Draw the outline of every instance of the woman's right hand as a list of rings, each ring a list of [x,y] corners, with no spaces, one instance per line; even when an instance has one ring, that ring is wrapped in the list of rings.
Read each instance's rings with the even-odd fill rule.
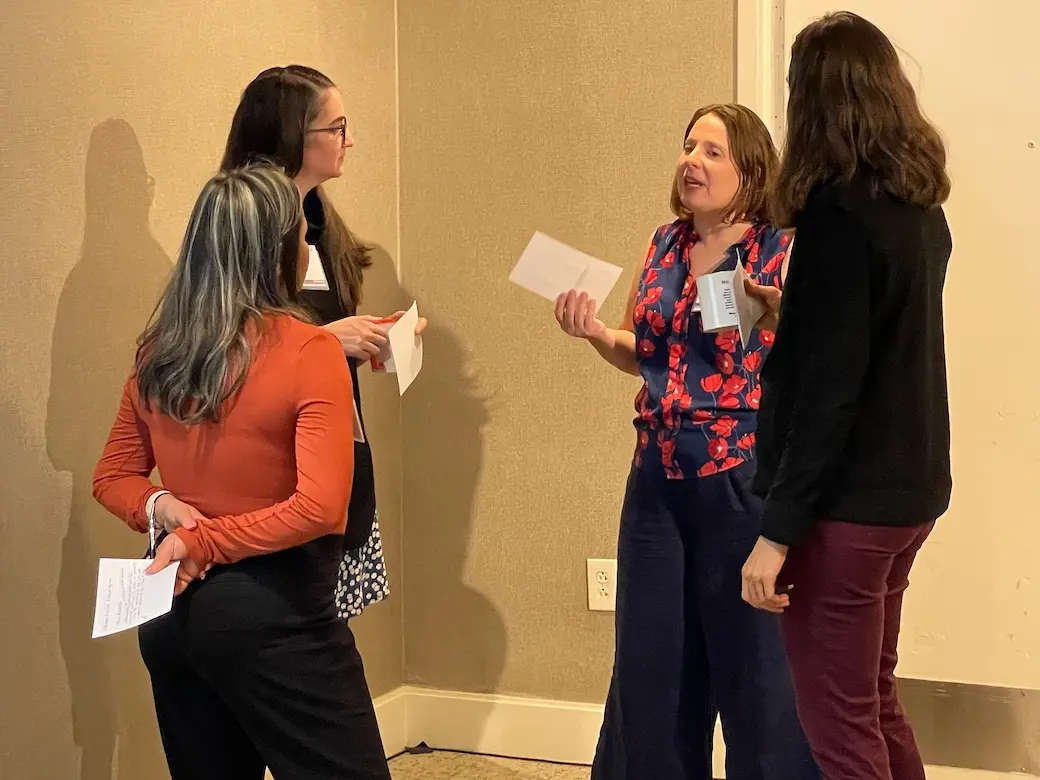
[[[341,319],[328,324],[323,328],[336,336],[346,356],[358,360],[365,360],[379,355],[388,345],[388,325],[377,317],[366,315],[361,315]]]
[[[196,579],[203,579],[210,566],[202,568],[190,558],[188,549],[184,541],[175,534],[170,533],[157,548],[154,559],[146,570],[146,575],[153,575],[162,571],[170,565],[176,563],[180,564],[175,577],[174,595],[179,595]]]
[[[579,293],[573,289],[557,298],[555,308],[556,319],[563,331],[569,335],[578,338],[583,338],[591,342],[599,342],[609,347],[613,347],[613,338],[610,331],[603,322],[596,317],[596,301],[589,299],[587,292]]]

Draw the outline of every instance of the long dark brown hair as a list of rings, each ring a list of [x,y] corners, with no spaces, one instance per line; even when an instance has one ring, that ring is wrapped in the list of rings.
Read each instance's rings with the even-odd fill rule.
[[[245,88],[234,116],[221,167],[226,170],[236,168],[258,159],[270,160],[283,167],[290,177],[295,177],[302,169],[307,128],[320,111],[326,90],[335,86],[329,77],[314,69],[297,64],[264,70]],[[371,265],[371,248],[360,241],[349,229],[321,188],[316,190],[325,212],[325,227],[317,246],[319,252],[330,261],[334,269],[336,289],[344,307],[351,312],[356,310],[362,295],[363,269]]]
[[[756,113],[742,104],[710,104],[697,110],[687,126],[683,138],[684,145],[695,124],[704,116],[714,115],[722,122],[726,130],[731,157],[740,177],[739,188],[723,217],[728,221],[746,220],[755,224],[770,223],[769,197],[778,167],[778,155],[767,127]],[[683,204],[680,195],[678,175],[672,181],[670,204],[672,212],[679,218],[690,220],[692,216]]]
[[[947,200],[951,185],[946,169],[946,150],[940,134],[922,113],[914,89],[902,68],[896,48],[874,24],[852,13],[839,11],[810,24],[799,33],[792,47],[788,79],[787,134],[774,201],[774,215],[782,227],[792,227],[814,187],[825,182],[865,180],[875,194],[884,193],[903,201],[925,207],[939,206]]]

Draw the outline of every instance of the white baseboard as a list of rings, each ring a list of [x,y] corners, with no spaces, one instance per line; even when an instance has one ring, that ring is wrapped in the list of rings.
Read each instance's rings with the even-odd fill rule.
[[[563,702],[498,695],[486,695],[411,688],[408,694],[408,731],[410,744],[424,742],[434,748],[519,758],[528,758],[564,763],[591,764],[603,716],[603,706],[581,703]]]
[[[423,742],[434,749],[583,765],[591,765],[604,709],[599,705],[499,695],[455,692],[404,686],[374,700],[376,712],[387,758]],[[934,767],[928,767],[931,780],[1007,780],[1008,775]],[[725,749],[720,730],[716,729],[713,776],[725,777]]]
[[[374,702],[378,724],[387,757],[398,755],[414,743],[410,742],[409,725],[409,709],[411,697],[410,688],[401,687],[378,698]]]
[[[423,742],[435,749],[584,765],[592,763],[603,715],[603,705],[498,695],[444,691],[405,686],[377,699],[375,705],[387,756],[397,755],[405,749]],[[717,730],[715,756],[715,777],[722,777],[724,768],[724,744]]]

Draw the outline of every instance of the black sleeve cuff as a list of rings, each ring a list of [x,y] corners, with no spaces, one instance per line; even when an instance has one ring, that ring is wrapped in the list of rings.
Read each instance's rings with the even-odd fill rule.
[[[750,480],[746,483],[745,487],[754,496],[762,500],[766,499],[772,485],[773,475],[765,473],[759,464],[756,463],[756,469]]]
[[[812,527],[815,519],[813,513],[807,508],[801,505],[793,504],[784,504],[767,499],[764,508],[761,536],[770,541],[787,546],[793,546],[800,542]]]

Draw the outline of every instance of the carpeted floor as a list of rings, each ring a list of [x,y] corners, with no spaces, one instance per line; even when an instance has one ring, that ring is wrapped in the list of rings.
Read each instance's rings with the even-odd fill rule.
[[[483,756],[442,752],[436,752],[423,755],[403,755],[390,761],[393,780],[588,780],[590,771],[589,767],[558,765],[496,758]]]
[[[589,780],[590,767],[558,765],[446,752],[436,752],[425,755],[404,755],[390,761],[393,780]],[[1033,776],[1027,775],[987,772],[941,767],[928,767],[928,780],[1040,780]]]

